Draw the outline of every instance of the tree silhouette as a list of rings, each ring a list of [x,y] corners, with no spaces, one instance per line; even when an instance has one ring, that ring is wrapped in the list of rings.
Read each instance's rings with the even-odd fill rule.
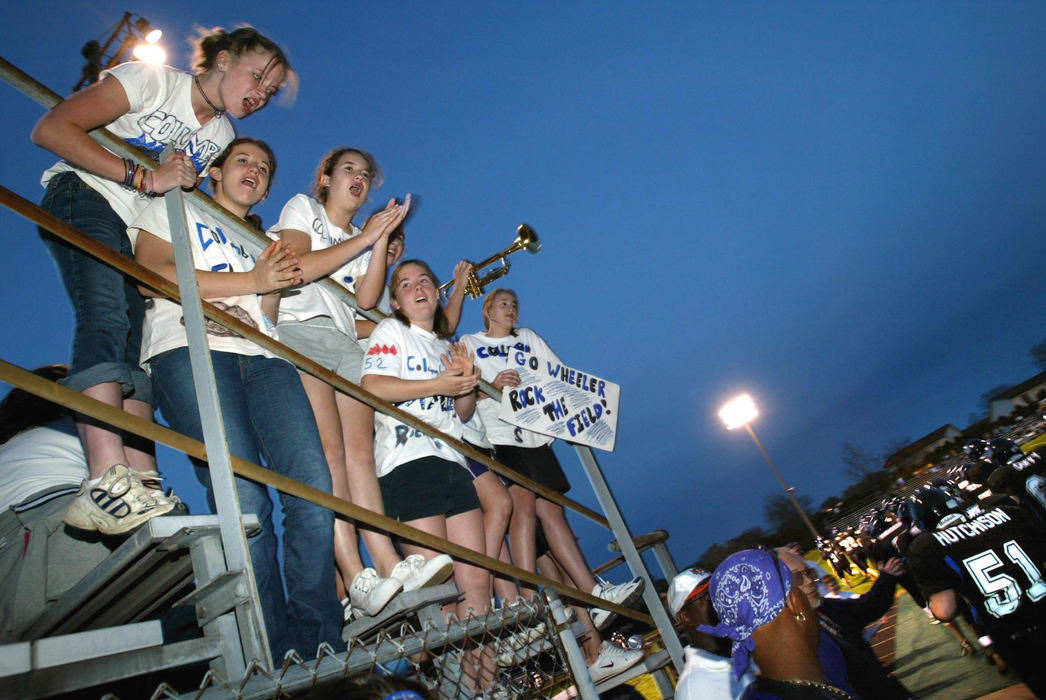
[[[1046,370],[1046,338],[1043,339],[1029,348],[1029,354],[1035,366],[1041,370]]]

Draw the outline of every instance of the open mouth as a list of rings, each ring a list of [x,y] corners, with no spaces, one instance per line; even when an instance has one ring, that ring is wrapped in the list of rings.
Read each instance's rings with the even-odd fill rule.
[[[244,115],[248,114],[258,108],[258,104],[257,100],[249,97],[245,97],[242,101],[243,111]]]
[[[363,189],[361,183],[356,183],[350,186],[349,191],[357,197],[361,196]]]
[[[247,177],[243,177],[240,182],[245,185],[253,189],[257,189],[257,182],[253,178]]]

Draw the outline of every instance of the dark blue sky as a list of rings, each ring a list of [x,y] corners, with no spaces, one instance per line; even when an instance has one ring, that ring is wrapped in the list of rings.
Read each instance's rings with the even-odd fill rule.
[[[302,80],[297,101],[236,123],[239,132],[269,140],[280,161],[272,196],[258,211],[271,222],[289,196],[306,189],[320,154],[335,145],[358,145],[373,151],[386,171],[386,185],[373,193],[374,205],[409,191],[422,200],[408,230],[408,251],[447,275],[459,258],[483,258],[509,244],[520,221],[533,225],[545,245],[539,256],[515,255],[507,284],[520,292],[523,323],[539,330],[567,363],[622,385],[617,452],[598,456],[635,534],[665,527],[678,564],[690,563],[709,545],[762,522],[762,499],[779,489],[748,437],[723,430],[715,416],[721,401],[744,389],[763,409],[754,427],[787,478],[816,503],[846,487],[840,457],[845,441],[878,451],[891,439],[919,437],[950,421],[963,428],[982,391],[1035,373],[1026,350],[1046,334],[1039,268],[1046,255],[1046,52],[1046,6],[1038,2],[834,3],[709,2],[433,3],[142,2],[132,6],[65,0],[2,9],[4,57],[60,93],[68,93],[81,71],[80,45],[107,33],[128,8],[164,30],[169,63],[184,68],[191,25],[255,24],[287,47]],[[28,222],[0,212],[7,271],[0,279],[5,311],[0,357],[26,367],[67,359],[72,316],[46,253]],[[40,198],[39,173],[55,159],[27,140],[40,108],[4,85],[5,128],[0,183],[36,202]],[[161,466],[179,491],[200,498],[183,458],[165,452]],[[593,566],[608,557],[600,529],[576,523]],[[596,503],[571,453],[562,450],[577,500]],[[477,304],[467,306],[462,331],[480,328]]]

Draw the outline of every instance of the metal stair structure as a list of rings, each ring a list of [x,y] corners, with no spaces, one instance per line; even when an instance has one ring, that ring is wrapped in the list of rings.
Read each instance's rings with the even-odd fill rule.
[[[259,698],[289,696],[360,673],[384,673],[391,668],[426,679],[444,697],[470,697],[468,670],[461,671],[461,660],[479,646],[513,654],[512,663],[500,670],[499,697],[536,697],[574,687],[576,694],[588,699],[641,674],[654,672],[663,697],[672,697],[667,667],[683,668],[682,648],[639,552],[651,546],[666,579],[676,571],[665,544],[666,533],[634,541],[589,447],[574,448],[605,515],[546,489],[320,367],[183,290],[195,290],[195,270],[175,241],[179,285],[173,284],[98,244],[0,185],[0,203],[183,305],[191,354],[207,357],[203,323],[214,320],[355,398],[441,440],[499,474],[611,530],[621,555],[612,565],[626,562],[633,575],[645,578],[644,613],[614,605],[556,581],[517,568],[434,537],[229,455],[220,421],[203,420],[206,446],[156,424],[124,414],[0,360],[0,380],[119,428],[168,445],[209,463],[218,514],[203,516],[166,516],[149,520],[76,585],[48,607],[17,642],[0,646],[0,698],[48,697],[138,677],[158,678],[152,698]],[[269,658],[246,540],[259,525],[254,515],[240,513],[232,481],[234,474],[313,501],[339,514],[545,590],[537,599],[462,620],[445,618],[441,607],[458,596],[452,583],[402,594],[376,617],[351,620],[343,630],[346,649],[297,650],[281,660]],[[653,630],[663,649],[647,656],[644,663],[597,686],[591,682],[561,595],[575,605],[600,606]],[[256,255],[269,242],[196,192],[187,195],[222,221],[225,230]],[[0,57],[0,77],[47,109],[56,104],[59,97]],[[205,376],[195,378],[202,416],[221,415],[207,358]],[[154,164],[101,128],[90,134],[111,151],[149,167]],[[191,687],[164,682],[162,673],[197,668],[199,681]],[[191,632],[176,637],[162,622],[179,610],[193,622]],[[181,191],[167,194],[172,231],[178,230]],[[327,280],[330,291],[355,308],[353,294]],[[500,392],[484,382],[481,389],[498,400]],[[380,321],[378,311],[360,311],[363,316]]]

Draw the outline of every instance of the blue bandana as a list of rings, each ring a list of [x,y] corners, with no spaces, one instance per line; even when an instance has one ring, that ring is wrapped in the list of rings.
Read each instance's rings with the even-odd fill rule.
[[[739,678],[749,666],[749,658],[756,645],[751,637],[755,629],[769,623],[783,610],[787,594],[791,587],[792,571],[771,552],[752,549],[735,553],[722,562],[712,575],[710,586],[710,598],[721,622],[716,626],[700,625],[699,631],[718,637],[725,637],[732,640],[732,664],[735,677]]]

